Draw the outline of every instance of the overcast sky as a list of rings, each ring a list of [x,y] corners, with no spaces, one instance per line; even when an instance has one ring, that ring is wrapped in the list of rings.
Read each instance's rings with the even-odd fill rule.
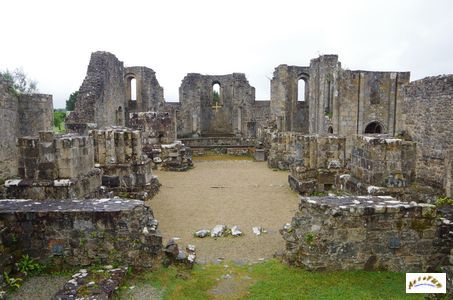
[[[135,1],[131,0],[111,1],[34,1],[10,0],[0,2],[0,19],[2,24],[0,50],[0,70],[22,67],[31,78],[37,80],[40,92],[54,94],[54,108],[64,107],[69,94],[79,88],[85,76],[91,52],[99,50],[112,52],[127,66],[148,66],[156,72],[167,101],[178,101],[178,87],[186,73],[193,72],[207,74],[245,73],[251,85],[256,87],[256,100],[268,100],[270,96],[270,81],[274,68],[280,64],[308,66],[311,59],[321,54],[338,54],[343,68],[388,71],[411,71],[411,80],[433,75],[453,73],[453,1],[382,0],[368,1],[287,1],[283,0],[265,1],[230,0],[218,1]]]

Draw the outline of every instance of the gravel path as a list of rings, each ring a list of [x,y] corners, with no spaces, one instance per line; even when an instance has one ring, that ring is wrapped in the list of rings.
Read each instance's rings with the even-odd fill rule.
[[[66,283],[70,276],[44,275],[32,277],[27,279],[19,289],[19,290],[9,296],[7,299],[16,300],[48,300]]]
[[[298,203],[298,196],[289,189],[287,182],[287,172],[279,172],[270,170],[265,163],[249,161],[195,161],[195,168],[187,172],[156,172],[162,185],[161,190],[158,195],[148,202],[160,223],[159,227],[164,237],[164,242],[173,237],[180,237],[180,245],[194,244],[197,248],[197,262],[211,262],[219,258],[242,262],[252,262],[264,258],[270,258],[276,252],[284,248],[284,242],[278,231],[285,223],[290,222],[295,213]],[[245,235],[241,237],[224,237],[215,239],[210,237],[202,239],[193,237],[193,233],[200,229],[211,229],[217,224],[225,224],[230,228],[234,225],[238,225]],[[261,226],[269,232],[257,237],[252,232],[253,226]]]

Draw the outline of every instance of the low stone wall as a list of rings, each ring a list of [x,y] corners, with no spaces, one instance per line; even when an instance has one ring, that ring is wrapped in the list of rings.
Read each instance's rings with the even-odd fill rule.
[[[309,194],[316,191],[323,191],[331,189],[335,184],[335,177],[345,169],[346,163],[345,143],[347,138],[330,135],[305,135],[300,140],[301,149],[296,152],[294,161],[290,166],[289,184],[291,188],[302,194]]]
[[[351,175],[363,183],[368,184],[385,187],[402,187],[407,186],[414,181],[415,177],[416,147],[415,143],[401,140],[384,135],[366,135],[362,136],[357,136],[354,141],[351,159]]]
[[[17,179],[7,180],[4,185],[5,189],[4,198],[11,199],[26,199],[43,200],[45,201],[51,199],[71,199],[91,197],[99,197],[103,192],[100,190],[102,174],[102,170],[94,168],[86,174],[81,175],[75,178],[50,180],[41,180],[37,181],[26,179]]]
[[[18,146],[19,158],[18,173],[21,179],[16,179],[5,181],[5,197],[13,199],[34,199],[38,200],[55,199],[82,198],[89,196],[94,198],[101,185],[101,181],[102,171],[94,167],[93,140],[86,136],[82,136],[71,134],[55,136],[53,132],[40,132],[38,137],[24,137],[18,139]]]
[[[270,141],[270,147],[268,157],[267,159],[269,168],[277,168],[283,170],[289,170],[291,164],[294,163],[296,157],[301,157],[303,134],[295,132],[275,132],[271,134]]]
[[[368,196],[346,197],[301,197],[299,208],[290,225],[286,225],[281,232],[286,243],[286,250],[283,258],[289,263],[312,270],[351,270],[355,269],[376,270],[384,269],[392,271],[407,272],[425,271],[435,266],[441,259],[436,242],[439,238],[437,230],[436,211],[434,205],[401,202],[387,196]]]
[[[150,112],[144,112],[130,113],[129,115],[128,126],[135,130],[139,130],[142,131],[142,143],[144,147],[149,146],[156,144],[165,144],[172,143],[176,138],[176,127],[173,115],[169,112]]]
[[[0,274],[11,271],[12,267],[23,255],[27,255],[45,264],[81,266],[97,263],[109,264],[116,263],[121,263],[143,268],[151,267],[155,258],[160,254],[162,247],[162,238],[157,228],[157,222],[154,217],[151,209],[138,200],[108,199],[76,200],[50,200],[42,202],[27,200],[16,200],[8,199],[0,201]]]
[[[90,132],[90,136],[94,139],[94,156],[96,165],[103,170],[102,184],[107,187],[112,189],[116,192],[122,192],[133,193],[134,197],[138,196],[142,199],[148,198],[156,194],[160,186],[156,177],[152,172],[152,161],[142,151],[142,132],[123,127],[112,127],[101,130],[94,130]],[[138,195],[141,190],[148,195]]]
[[[219,148],[248,147],[254,147],[256,143],[255,139],[251,138],[233,137],[202,137],[198,138],[182,138],[180,139],[182,143],[191,148]]]

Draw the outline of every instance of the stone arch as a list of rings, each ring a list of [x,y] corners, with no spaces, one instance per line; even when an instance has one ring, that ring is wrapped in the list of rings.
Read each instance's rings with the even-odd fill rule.
[[[223,104],[222,103],[222,97],[221,88],[221,84],[218,80],[214,80],[211,85],[211,104],[214,106]]]
[[[329,134],[333,134],[333,127],[331,126],[328,127],[328,132]]]
[[[369,123],[365,126],[364,134],[379,134],[384,133],[384,126],[378,121],[373,121]]]
[[[309,75],[305,73],[300,73],[297,77],[297,93],[296,98],[298,102],[304,102],[308,101],[309,91],[308,85],[309,79]]]
[[[125,77],[126,83],[126,97],[127,101],[137,101],[138,99],[138,86],[137,77],[136,75],[132,73],[128,73]],[[135,87],[133,86],[134,84],[135,86]]]

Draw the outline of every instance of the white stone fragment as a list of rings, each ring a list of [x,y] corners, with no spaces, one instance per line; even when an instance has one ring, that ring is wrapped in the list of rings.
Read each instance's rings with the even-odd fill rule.
[[[357,200],[353,200],[353,203],[356,204],[360,204],[361,202]]]
[[[196,237],[203,238],[210,235],[210,230],[202,229],[203,230],[198,230],[195,234]]]
[[[21,181],[21,179],[13,179],[9,180],[6,180],[4,184],[5,187],[14,186],[18,186]]]
[[[187,260],[191,263],[194,263],[196,257],[195,254],[190,254],[187,256]]]
[[[231,234],[234,236],[241,236],[243,234],[241,230],[240,230],[238,226],[233,226],[231,229]]]
[[[196,248],[195,245],[191,244],[188,244],[187,246],[187,250],[190,252],[195,252]]]
[[[149,233],[149,231],[147,227],[145,226],[142,231],[142,232],[144,235],[148,235]]]
[[[161,163],[162,161],[163,160],[159,157],[154,157],[153,160],[154,163]]]
[[[224,233],[226,229],[226,226],[224,225],[217,225],[212,229],[211,233],[211,237],[218,237],[223,236]]]
[[[382,189],[379,187],[370,185],[370,186],[367,187],[367,190],[368,194],[372,194],[379,191],[380,190]]]
[[[253,227],[252,230],[253,233],[258,236],[261,235],[261,234],[263,231],[262,227]]]

